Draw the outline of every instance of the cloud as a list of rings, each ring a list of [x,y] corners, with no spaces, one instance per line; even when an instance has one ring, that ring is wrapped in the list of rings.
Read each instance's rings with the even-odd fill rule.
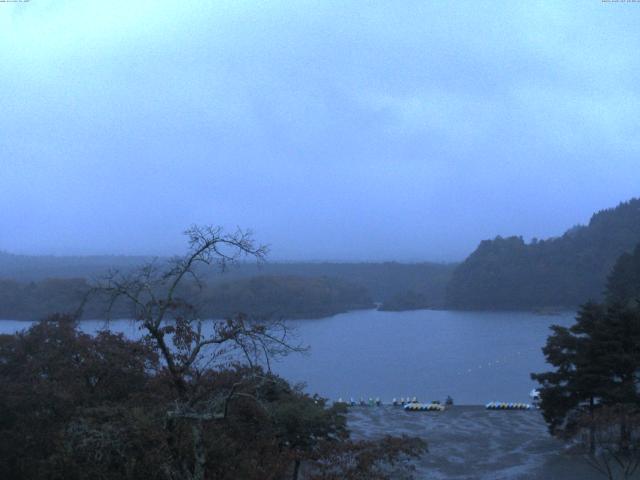
[[[640,180],[636,113],[640,105],[639,8],[604,5],[597,2],[433,2],[241,1],[197,2],[36,0],[23,4],[0,4],[0,90],[2,145],[0,164],[0,203],[13,206],[0,214],[0,249],[48,252],[168,251],[178,247],[179,232],[190,222],[212,222],[255,227],[282,257],[347,258],[460,258],[482,238],[496,233],[555,234],[597,209],[635,194]],[[56,235],[38,235],[43,224]],[[557,204],[572,206],[558,212]]]
[[[362,106],[375,113],[384,113],[388,118],[388,134],[402,137],[420,135],[426,137],[444,137],[446,141],[461,144],[472,144],[477,140],[486,139],[493,129],[500,107],[486,98],[455,92],[435,89],[415,95],[394,95],[387,93],[366,94],[362,100]]]

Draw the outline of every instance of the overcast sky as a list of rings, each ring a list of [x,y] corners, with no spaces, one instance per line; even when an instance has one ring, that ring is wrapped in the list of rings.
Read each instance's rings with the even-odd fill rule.
[[[558,235],[574,224],[587,222],[592,212],[640,194],[640,3],[497,1],[192,1],[96,1],[32,0],[27,3],[0,3],[0,251],[65,254],[136,253],[165,254],[183,251],[181,231],[195,222],[252,228],[260,241],[271,244],[273,259],[441,261],[463,259],[483,238],[515,234],[528,238]]]

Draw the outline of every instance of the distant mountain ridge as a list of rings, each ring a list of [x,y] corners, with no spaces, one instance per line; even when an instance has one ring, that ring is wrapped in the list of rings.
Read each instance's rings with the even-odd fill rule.
[[[365,287],[374,301],[385,302],[395,295],[401,294],[407,291],[419,291],[432,305],[443,306],[445,297],[445,287],[456,264],[448,264],[431,262],[409,263],[387,262],[304,262],[267,262],[257,267],[256,262],[239,263],[231,267],[222,276],[216,268],[205,268],[201,273],[212,284],[260,276],[274,276],[325,277],[341,279]],[[0,279],[9,279],[21,282],[37,282],[49,279],[93,279],[101,277],[110,269],[126,271],[152,260],[151,256],[39,256],[17,255],[0,251]],[[158,262],[166,261],[168,257],[159,257]]]
[[[287,319],[324,317],[351,310],[373,308],[374,305],[365,288],[340,279],[320,277],[272,276],[257,276],[248,278],[222,282],[212,285],[186,282],[178,292],[178,296],[187,300],[197,307],[199,314],[205,318],[228,318],[239,312],[255,318]],[[77,278],[50,279],[26,283],[0,277],[0,319],[27,320],[37,320],[59,312],[73,313],[77,311],[90,286],[86,279]],[[107,317],[108,298],[94,294],[84,306],[82,311],[84,319],[100,319]],[[133,313],[124,305],[116,303],[110,313],[112,318],[132,318]]]
[[[587,225],[573,227],[560,237],[526,243],[522,238],[515,236],[482,241],[476,250],[455,269],[447,287],[446,301],[448,308],[465,309],[511,309],[572,308],[590,299],[601,300],[604,291],[607,277],[619,257],[624,253],[631,252],[640,241],[640,199],[634,198],[613,208],[602,210],[594,214]]]
[[[203,268],[200,272],[208,287],[199,300],[202,314],[210,316],[225,316],[237,311],[259,316],[273,315],[285,318],[310,318],[328,316],[353,309],[370,308],[406,291],[421,291],[420,300],[430,306],[443,306],[446,284],[454,268],[453,264],[422,263],[404,264],[394,262],[376,263],[351,263],[302,262],[298,263],[268,263],[258,266],[254,263],[240,263],[233,266],[223,275],[215,268]],[[149,261],[151,257],[105,256],[37,256],[17,255],[0,252],[0,319],[36,319],[58,311],[75,311],[92,280],[102,277],[108,270],[114,269],[125,272]],[[100,318],[104,313],[104,304],[85,305],[85,318]],[[163,263],[167,258],[157,258],[157,262]]]

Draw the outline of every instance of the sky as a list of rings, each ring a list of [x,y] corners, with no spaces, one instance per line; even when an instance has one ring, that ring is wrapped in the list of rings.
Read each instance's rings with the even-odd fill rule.
[[[253,229],[257,241],[271,245],[271,260],[448,261],[464,259],[482,239],[511,235],[544,238],[558,235],[575,224],[588,222],[592,213],[640,194],[640,4],[596,0],[562,1],[282,1],[32,0],[21,3],[0,3],[0,250],[25,254],[174,254],[186,248],[181,232],[194,223]]]

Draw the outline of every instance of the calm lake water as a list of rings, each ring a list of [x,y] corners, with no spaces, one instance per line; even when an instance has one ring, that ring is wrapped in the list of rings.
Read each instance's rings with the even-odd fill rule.
[[[556,324],[568,326],[573,323],[574,313],[570,312],[554,316],[545,316],[521,312],[468,312],[424,310],[405,312],[382,312],[374,310],[350,312],[323,319],[289,321],[295,328],[297,340],[310,347],[310,353],[290,355],[271,365],[275,371],[293,382],[306,382],[308,391],[333,399],[380,397],[386,403],[394,397],[416,396],[423,401],[442,400],[450,394],[457,404],[483,404],[489,401],[529,401],[528,393],[536,385],[529,378],[530,373],[548,369],[541,351],[549,332],[549,325]],[[134,337],[139,334],[130,321],[120,320],[110,322],[110,328]],[[0,321],[0,333],[11,333],[28,326],[28,322]],[[103,327],[104,321],[83,321],[82,329],[91,332]]]

